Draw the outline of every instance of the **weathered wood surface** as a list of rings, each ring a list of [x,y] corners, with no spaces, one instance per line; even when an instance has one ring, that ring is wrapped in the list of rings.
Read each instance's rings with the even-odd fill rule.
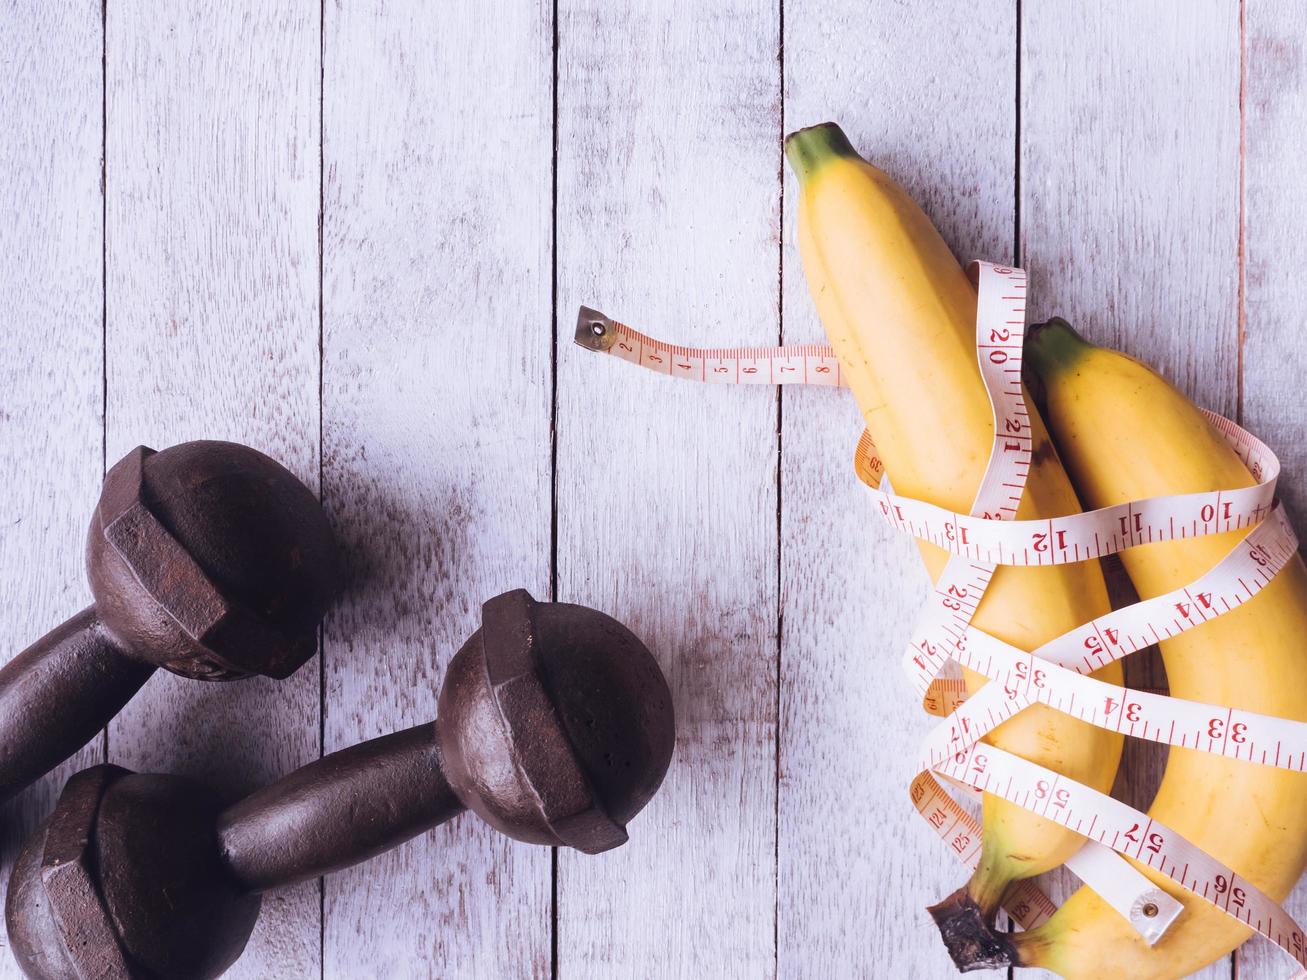
[[[509,844],[463,820],[360,868],[271,897],[237,977],[950,976],[922,906],[962,881],[962,872],[912,818],[903,791],[922,721],[900,684],[893,652],[908,630],[925,579],[912,546],[873,522],[848,468],[858,417],[847,397],[828,391],[723,390],[671,383],[574,350],[569,335],[583,301],[683,343],[758,344],[820,336],[792,241],[795,186],[779,155],[782,131],[830,118],[920,197],[959,255],[1022,260],[1034,274],[1032,316],[1057,313],[1159,365],[1208,407],[1241,414],[1285,459],[1285,497],[1302,517],[1307,464],[1300,424],[1302,230],[1307,214],[1299,136],[1307,119],[1303,10],[1288,0],[1159,5],[859,4],[846,0],[638,4],[272,4],[140,6],[7,4],[0,13],[0,469],[11,488],[0,513],[4,658],[85,604],[80,543],[104,466],[133,446],[208,437],[244,440],[280,458],[321,494],[350,551],[351,593],[325,625],[324,654],[289,681],[207,685],[158,676],[98,743],[3,810],[2,858],[46,811],[67,772],[105,757],[130,766],[199,774],[238,794],[328,750],[432,717],[443,665],[475,623],[479,601],[514,585],[607,609],[647,639],[671,678],[681,730],[672,774],[623,849],[596,859]],[[1284,958],[1259,944],[1236,955],[1239,980],[1283,976]],[[1141,752],[1128,792],[1147,795],[1161,755]],[[1200,975],[1230,977],[1233,959]]]
[[[102,274],[101,113],[102,28],[98,1],[44,8],[35,16],[8,6],[0,9],[0,274],[0,467],[4,485],[0,516],[0,663],[91,602],[83,562],[85,534],[103,474]],[[104,739],[100,738],[0,810],[0,875],[6,880],[20,842],[47,816],[66,778],[79,769],[103,761]],[[7,950],[0,950],[0,977],[18,972]]]
[[[312,489],[318,486],[319,385],[317,244],[319,59],[317,10],[302,4],[280,10],[259,2],[213,5],[198,1],[164,7],[110,3],[107,8],[106,288],[106,446],[110,462],[140,443],[159,448],[197,437],[249,443],[284,463]],[[211,685],[160,673],[109,728],[109,760],[132,769],[196,774],[229,794],[243,794],[319,755],[319,671],[315,659],[288,680],[255,679]],[[320,970],[319,887],[310,882],[270,896],[245,955],[230,975],[247,977],[308,976]]]
[[[1242,396],[1240,406],[1243,423],[1274,446],[1284,466],[1278,487],[1300,534],[1307,528],[1307,438],[1303,429],[1303,386],[1307,371],[1307,345],[1303,342],[1307,319],[1307,286],[1301,273],[1307,258],[1307,175],[1302,149],[1303,133],[1307,123],[1307,9],[1292,0],[1249,0],[1244,11],[1244,180]],[[1253,941],[1236,952],[1238,980],[1286,977],[1285,956],[1268,944]],[[1285,906],[1301,924],[1307,917],[1307,884],[1301,882]]]
[[[558,973],[560,977],[760,977],[774,971],[776,773],[777,539],[777,393],[769,389],[733,390],[633,376],[629,366],[582,353],[571,342],[578,303],[587,303],[696,344],[774,343],[778,333],[778,260],[780,103],[777,10],[744,0],[707,5],[684,2],[628,5],[560,3],[558,214],[558,597],[593,604],[627,622],[655,650],[673,689],[678,728],[675,766],[649,812],[632,825],[629,845],[597,860],[564,853],[559,856]]]
[[[550,598],[552,25],[548,11],[520,3],[500,5],[491,17],[478,4],[327,5],[325,22],[323,305],[324,499],[351,557],[351,591],[325,629],[325,750],[434,719],[444,665],[479,624],[480,601],[521,586],[542,600]],[[335,977],[381,976],[548,977],[551,948],[551,857],[548,849],[512,844],[473,818],[463,818],[358,868],[325,879],[324,975]]]
[[[898,661],[929,581],[914,543],[880,524],[850,466],[861,423],[851,395],[823,390],[787,389],[783,394],[782,459],[782,608],[778,964],[781,977],[823,978],[838,964],[851,976],[948,976],[953,968],[925,908],[959,887],[968,875],[916,815],[906,792],[926,718],[904,684]],[[1014,229],[1015,11],[1011,6],[918,2],[868,13],[865,3],[786,0],[785,9],[785,127],[790,130],[832,119],[842,122],[856,148],[903,183],[934,219],[957,256],[1011,261]],[[822,338],[795,242],[798,183],[785,167],[784,332],[788,344]],[[1005,970],[975,975],[1005,977]]]

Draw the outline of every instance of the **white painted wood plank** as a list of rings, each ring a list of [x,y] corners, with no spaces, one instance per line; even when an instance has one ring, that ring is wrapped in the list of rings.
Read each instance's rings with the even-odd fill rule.
[[[790,389],[784,393],[782,485],[783,632],[781,705],[779,974],[786,977],[954,975],[953,967],[925,908],[964,883],[968,874],[917,818],[906,794],[920,737],[930,727],[899,671],[899,657],[929,582],[913,543],[876,520],[850,463],[860,426],[857,408],[846,393]],[[922,203],[960,259],[1011,260],[1014,233],[1015,15],[1012,4],[925,3],[870,8],[852,0],[787,0],[785,7],[786,130],[835,119],[865,156],[899,180]],[[806,342],[823,336],[803,275],[794,232],[799,188],[785,168],[784,328],[786,342]]]
[[[1022,5],[1020,259],[1031,274],[1031,321],[1062,314],[1096,342],[1123,349],[1158,367],[1202,405],[1227,414],[1235,410],[1238,390],[1237,305],[1239,122],[1238,5],[1216,0],[1184,4],[1138,5],[1121,1],[1091,6],[1028,4]],[[1165,752],[1128,747],[1125,793],[1139,804],[1156,781]],[[1160,682],[1161,665],[1140,655],[1126,662],[1127,684],[1148,687]],[[1231,975],[1227,960],[1195,975],[1210,980]]]
[[[588,303],[684,344],[773,344],[778,334],[779,99],[777,7],[738,0],[708,5],[681,2],[617,5],[587,0],[560,3],[558,210],[558,586],[560,599],[593,604],[624,621],[649,644],[666,672],[674,695],[678,729],[676,756],[662,791],[630,826],[630,843],[597,858],[562,851],[558,864],[558,975],[562,978],[679,977],[758,978],[774,975],[775,722],[777,623],[776,392],[765,388],[729,389],[671,381],[577,349],[571,339],[578,304]]]
[[[1064,315],[1097,342],[1124,349],[1151,362],[1206,407],[1226,414],[1235,411],[1237,392],[1237,287],[1239,110],[1238,8],[1224,0],[1207,0],[1184,5],[1138,5],[1120,1],[1092,7],[1033,4],[1023,8],[1021,216],[1022,259],[1032,273],[1032,320]]]
[[[1244,7],[1245,118],[1244,249],[1245,268],[1242,421],[1275,449],[1285,467],[1277,488],[1301,531],[1307,512],[1307,439],[1303,431],[1303,380],[1307,373],[1307,346],[1302,342],[1307,291],[1301,272],[1307,262],[1307,172],[1302,153],[1303,134],[1307,129],[1307,8],[1290,0],[1251,0]],[[1291,972],[1291,960],[1270,944],[1256,939],[1236,953],[1238,980],[1280,980]],[[1301,882],[1285,906],[1300,923],[1307,920],[1307,883]]]
[[[216,5],[195,1],[164,6],[109,3],[107,28],[107,447],[110,462],[140,443],[160,448],[193,438],[224,438],[244,442],[272,455],[315,489],[319,475],[317,214],[318,206],[319,5],[248,2]],[[195,774],[232,796],[251,790],[319,755],[319,669],[313,660],[290,680],[207,684],[160,674],[109,729],[109,758],[134,769]],[[312,882],[268,897],[254,937],[231,977],[312,976],[319,971],[318,887]]]
[[[324,497],[350,551],[354,585],[326,633],[326,750],[433,719],[444,665],[479,624],[480,602],[508,589],[525,586],[541,601],[550,598],[552,24],[549,4],[328,4],[325,23],[324,425]],[[325,879],[324,974],[329,977],[541,977],[550,974],[551,854],[544,848],[512,843],[468,815],[364,865]]]
[[[0,234],[0,389],[0,472],[6,476],[0,504],[0,663],[91,602],[83,564],[85,534],[102,477],[102,198],[100,189],[102,134],[102,21],[98,1],[52,6],[6,5],[0,11]],[[68,775],[103,758],[103,738],[98,738],[68,762],[0,809],[0,893],[20,844],[47,814]],[[7,949],[0,949],[0,978],[22,976]]]

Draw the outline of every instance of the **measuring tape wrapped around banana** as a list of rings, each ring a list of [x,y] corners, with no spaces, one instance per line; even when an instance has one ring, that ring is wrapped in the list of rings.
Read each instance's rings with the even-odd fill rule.
[[[1279,906],[1307,865],[1307,577],[1292,530],[1272,498],[1279,464],[1268,448],[1228,420],[1200,411],[1160,377],[1126,356],[1090,346],[1057,320],[1030,338],[1031,366],[1045,392],[1048,420],[1076,489],[1021,387],[1026,279],[1022,271],[975,263],[970,281],[924,214],[890,178],[858,157],[837,127],[828,124],[791,135],[785,149],[802,182],[798,229],[805,270],[831,344],[707,351],[665,344],[582,307],[577,343],[671,376],[719,383],[802,383],[851,387],[868,424],[854,462],[887,523],[918,538],[935,586],[903,660],[905,671],[927,710],[944,718],[926,739],[910,796],[919,813],[974,874],[966,886],[931,910],[959,969],[1038,965],[1068,977],[1179,978],[1231,951],[1256,930],[1307,967],[1305,931]],[[1172,745],[1163,782],[1147,814],[1109,797],[1124,734]],[[1122,687],[1120,658],[1160,642],[1172,697]],[[1112,612],[1096,558],[1117,552],[1143,600]],[[1059,909],[1028,879],[1065,862],[1087,884]],[[944,786],[982,793],[982,825]],[[1009,935],[992,929],[1000,903],[1024,931]]]

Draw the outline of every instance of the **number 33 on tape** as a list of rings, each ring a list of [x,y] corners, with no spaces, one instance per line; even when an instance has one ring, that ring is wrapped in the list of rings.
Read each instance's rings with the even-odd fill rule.
[[[1048,520],[1015,520],[1032,455],[1029,418],[1021,383],[1027,277],[1019,270],[975,262],[969,270],[977,286],[976,356],[993,411],[995,435],[988,466],[970,512],[964,515],[893,493],[869,435],[865,431],[854,454],[855,471],[877,499],[875,510],[890,526],[948,550],[951,559],[933,589],[905,652],[902,666],[927,711],[943,718],[925,739],[910,796],[918,812],[958,859],[973,868],[980,857],[979,821],[944,787],[947,782],[966,793],[991,792],[1085,835],[1086,845],[1066,864],[1152,943],[1162,936],[1183,908],[1120,857],[1136,859],[1254,928],[1307,967],[1304,931],[1275,901],[1172,830],[1118,800],[980,741],[988,732],[1033,703],[1045,704],[1096,725],[1133,736],[1260,764],[1307,772],[1307,727],[1304,723],[1123,688],[1086,676],[1106,664],[1237,608],[1267,585],[1297,550],[1298,542],[1273,497],[1280,464],[1268,447],[1231,421],[1208,413],[1209,419],[1260,481],[1253,487],[1154,498]],[[997,565],[1050,565],[1102,557],[1137,545],[1248,528],[1253,528],[1213,569],[1181,589],[1106,614],[1028,652],[972,627],[970,623]],[[828,345],[703,350],[666,344],[582,306],[575,338],[578,344],[668,376],[712,383],[844,385],[838,359]],[[1032,929],[1057,908],[1031,881],[1010,887],[1003,906],[1020,926]],[[990,680],[968,699],[959,670],[965,665]]]

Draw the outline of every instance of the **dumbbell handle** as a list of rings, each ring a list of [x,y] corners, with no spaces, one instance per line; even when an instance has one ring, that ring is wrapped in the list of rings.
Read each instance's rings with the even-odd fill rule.
[[[101,621],[92,605],[41,638],[0,669],[0,803],[9,798],[85,746],[130,700],[154,672],[155,667],[127,656]]]
[[[218,838],[224,860],[236,880],[248,891],[259,892],[309,879],[364,861],[457,815],[465,809],[444,776],[434,722],[366,741],[321,758],[233,805],[218,817]]]

